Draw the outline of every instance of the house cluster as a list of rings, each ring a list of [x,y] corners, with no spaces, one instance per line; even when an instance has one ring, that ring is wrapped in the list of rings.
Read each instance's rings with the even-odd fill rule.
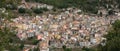
[[[36,37],[39,42],[39,47],[40,51],[49,51],[49,47],[55,47],[60,48],[64,45],[67,45],[65,46],[70,48],[79,47],[91,47],[99,44],[102,43],[103,40],[107,40],[103,37],[106,33],[107,35],[107,29],[108,31],[109,27],[115,20],[120,19],[120,13],[116,13],[116,15],[112,16],[100,16],[94,15],[80,14],[81,12],[81,10],[76,8],[66,8],[68,9],[63,9],[64,11],[60,13],[54,14],[48,13],[40,15],[32,16],[20,16],[16,18],[11,19],[11,22],[10,22],[2,17],[0,17],[0,29],[2,29],[4,27],[16,27],[15,32],[16,30],[16,36],[22,41],[32,37]],[[53,6],[45,4],[35,3],[26,3],[25,0],[22,0],[22,4],[17,8],[29,8],[27,9],[36,8],[46,8],[50,10],[53,9]],[[37,47],[36,45],[33,45],[29,46],[29,45],[24,48],[24,51],[26,50],[27,51],[31,49],[33,49]],[[106,15],[108,13],[107,10],[100,9],[98,13],[99,15],[102,12],[103,15]],[[9,14],[4,11],[7,11],[3,8],[0,8],[0,13],[5,13],[6,15]],[[2,24],[3,23],[5,24]]]
[[[22,0],[21,4],[22,2],[22,4],[17,7],[20,8],[25,8],[29,9],[34,8],[47,8],[49,10],[53,9],[53,6],[45,4],[39,3],[30,3],[32,2],[26,3],[25,0]]]
[[[104,34],[107,34],[107,30],[109,25],[115,21],[118,17],[116,16],[104,17],[92,16],[83,14],[79,14],[77,13],[81,11],[77,9],[68,9],[64,12],[62,12],[58,14],[47,14],[39,15],[34,17],[26,16],[19,16],[18,18],[12,19],[10,19],[14,22],[11,23],[11,26],[17,27],[16,32],[17,32],[17,36],[20,40],[24,40],[30,37],[37,37],[38,41],[39,40],[45,41],[48,40],[49,47],[59,47],[57,48],[64,46],[62,45],[66,45],[68,47],[85,47],[83,46],[88,47],[90,47],[101,43],[104,38],[103,37]]]

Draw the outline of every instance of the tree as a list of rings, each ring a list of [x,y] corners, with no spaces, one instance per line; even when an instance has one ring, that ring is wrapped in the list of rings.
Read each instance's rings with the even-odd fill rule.
[[[17,10],[17,5],[13,4],[8,4],[6,7],[7,11],[8,9],[11,10]]]
[[[17,16],[17,14],[14,14],[14,12],[10,10],[6,10],[4,13],[0,13],[0,16],[5,19],[10,20],[12,18],[16,18]]]
[[[64,45],[61,47],[64,49],[66,49],[66,46]]]
[[[84,47],[83,46],[82,51],[95,51],[95,49],[91,48]]]
[[[19,47],[21,49],[25,48],[24,47],[24,44],[22,42]]]
[[[112,40],[107,41],[105,46],[102,47],[102,51],[120,51],[120,38],[116,37],[114,38],[112,38]]]
[[[26,13],[26,9],[24,8],[19,8],[18,11],[20,13]]]
[[[116,31],[120,30],[120,20],[116,20],[115,23],[112,24],[115,31],[116,29]]]
[[[70,48],[66,48],[66,45],[63,45],[62,47],[64,51],[72,51],[72,49]]]
[[[40,3],[44,3],[49,5],[53,5],[55,7],[60,9],[64,8],[73,7],[82,8],[80,9],[87,11],[85,12],[96,13],[98,9],[98,7],[97,9],[98,3],[100,1],[96,0],[91,0],[93,1],[89,0],[74,0],[76,1],[72,0],[65,0],[67,1],[61,0],[36,0],[34,1],[39,3],[40,1]],[[33,0],[28,0],[32,2],[33,2]]]
[[[114,11],[113,10],[109,10],[108,13],[109,15],[113,15],[114,13]]]
[[[33,9],[33,12],[37,14],[43,13],[42,10],[38,9],[40,8],[37,8]]]
[[[113,29],[109,31],[107,35],[105,37],[107,38],[107,42],[105,43],[106,45],[101,47],[101,50],[104,51],[120,51],[120,20],[116,20],[112,25]]]
[[[33,51],[39,51],[39,50],[38,46],[37,48],[34,48]]]
[[[32,8],[33,12],[37,14],[43,13],[44,12],[49,10],[45,7],[42,8]]]
[[[3,27],[5,28],[0,29],[0,50],[3,51],[7,49],[8,50],[12,50],[10,49],[16,48],[17,50],[17,46],[11,44],[11,43],[10,39],[15,36],[15,34],[13,30],[12,31],[7,27]]]
[[[31,40],[33,41],[33,45],[36,45],[40,42],[38,40],[34,39],[35,40]]]
[[[6,7],[8,4],[19,5],[21,1],[22,0],[0,0],[0,9],[2,7]]]

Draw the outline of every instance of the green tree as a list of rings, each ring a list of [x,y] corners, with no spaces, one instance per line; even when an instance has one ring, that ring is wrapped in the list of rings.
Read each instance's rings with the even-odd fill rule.
[[[8,9],[11,10],[17,10],[17,5],[13,4],[9,4],[5,7],[8,11]]]
[[[105,37],[107,38],[107,42],[105,43],[106,45],[101,47],[101,50],[104,51],[120,51],[120,20],[116,20],[112,25],[113,29],[109,31],[107,35]]]
[[[40,8],[36,8],[32,10],[34,11],[33,12],[37,14],[43,13],[43,12]]]
[[[102,51],[120,51],[120,38],[119,37],[115,37],[115,38],[110,39],[112,40],[107,41],[105,46],[102,47]]]
[[[40,42],[38,40],[34,39],[35,40],[31,40],[33,41],[33,45],[36,45]]]
[[[112,24],[114,29],[114,30],[119,31],[120,29],[120,20],[116,20],[115,23]]]
[[[18,11],[20,13],[26,13],[26,9],[24,8],[19,8]]]
[[[5,7],[9,4],[15,5],[19,5],[21,1],[22,0],[0,0],[0,8],[3,7]]]
[[[39,51],[39,48],[34,48],[33,51]]]
[[[24,47],[24,44],[22,42],[19,47],[21,49],[25,48]]]
[[[4,13],[0,13],[0,16],[5,19],[10,20],[12,18],[16,18],[17,16],[17,14],[14,14],[14,12],[10,10],[6,10]]]
[[[72,49],[71,48],[67,48],[66,45],[63,45],[62,47],[64,51],[72,51]]]
[[[66,47],[64,44],[62,47],[65,51]]]
[[[13,47],[17,49],[17,47],[11,43],[11,38],[15,36],[15,34],[13,30],[11,31],[12,30],[7,27],[3,27],[5,28],[0,29],[0,51],[3,51],[7,49],[8,50],[13,49]]]
[[[91,0],[93,1],[89,0],[35,0],[37,2],[44,3],[50,5],[52,5],[57,8],[62,9],[62,8],[75,7],[80,8],[86,12],[95,13],[97,12],[98,8],[97,8],[99,1],[97,0]],[[34,0],[29,0],[29,1],[33,1]]]
[[[91,48],[84,47],[83,46],[82,51],[95,51],[95,49]]]

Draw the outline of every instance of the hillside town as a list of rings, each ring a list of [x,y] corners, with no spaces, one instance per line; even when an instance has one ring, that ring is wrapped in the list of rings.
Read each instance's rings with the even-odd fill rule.
[[[101,43],[101,42],[106,39],[102,36],[105,34],[107,34],[108,27],[112,24],[115,20],[120,19],[120,17],[116,15],[116,16],[103,17],[91,15],[78,14],[76,13],[80,11],[77,9],[71,9],[69,11],[69,9],[64,12],[59,13],[61,14],[48,14],[38,15],[34,17],[31,18],[30,16],[19,16],[18,18],[12,19],[11,20],[13,21],[7,24],[8,25],[12,27],[17,27],[17,29],[15,31],[17,32],[16,35],[21,41],[31,37],[36,37],[38,41],[39,40],[44,42],[42,43],[46,43],[44,44],[48,46],[45,46],[45,48],[51,47],[55,47],[60,48],[64,45],[66,45],[66,46],[71,48],[78,47],[91,47]],[[44,45],[42,44],[43,45],[42,48],[44,48]]]
[[[94,14],[82,13],[84,12],[80,9],[73,7],[68,7],[70,8],[63,9],[58,13],[54,13],[50,11],[48,11],[42,14],[35,15],[29,16],[31,15],[23,14],[25,15],[20,14],[18,17],[10,19],[10,21],[7,20],[1,17],[0,20],[0,29],[3,29],[3,27],[9,27],[10,29],[15,28],[15,35],[19,40],[20,41],[25,41],[30,38],[34,38],[39,42],[35,45],[31,44],[25,44],[22,50],[23,51],[30,51],[32,49],[37,48],[41,51],[53,51],[49,49],[53,47],[57,48],[61,48],[65,45],[68,48],[81,48],[86,47],[88,48],[93,47],[97,45],[102,44],[103,46],[106,44],[104,44],[107,39],[103,36],[109,33],[108,32],[112,25],[115,21],[120,19],[120,15],[119,10],[117,13],[116,11],[114,15],[106,15],[109,13],[103,9],[99,10],[97,14],[98,15]],[[51,10],[55,7],[50,5],[45,4],[35,3],[26,3],[26,1],[24,0],[21,1],[22,4],[17,7],[20,8],[25,8],[29,9],[34,8],[48,8],[46,9]],[[5,13],[6,11],[6,9],[1,9],[2,13]],[[102,14],[102,15],[99,14],[103,13]],[[4,24],[1,23],[5,22],[4,23]],[[33,49],[32,51],[34,51]]]

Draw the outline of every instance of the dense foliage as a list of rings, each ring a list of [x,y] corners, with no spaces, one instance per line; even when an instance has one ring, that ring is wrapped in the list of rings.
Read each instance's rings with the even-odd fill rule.
[[[0,8],[3,7],[8,7],[6,6],[11,5],[13,7],[18,6],[16,5],[20,4],[21,0],[0,0]]]
[[[71,48],[67,48],[64,44],[62,47],[64,51],[72,51],[72,49]]]
[[[43,13],[44,11],[48,11],[48,9],[46,8],[33,8],[33,12],[37,14]]]
[[[59,9],[63,8],[72,7],[82,8],[84,11],[89,12],[96,13],[98,9],[96,6],[98,6],[98,0],[92,1],[93,2],[86,0],[25,0],[28,2],[34,2],[43,3],[47,4],[52,5],[57,8],[61,8]]]
[[[100,0],[102,1],[98,0],[26,0],[26,2],[34,2],[43,3],[55,6],[57,8],[61,8],[74,7],[80,8],[85,12],[89,13],[93,13],[96,14],[98,10],[99,9],[101,8],[99,7],[103,7],[108,10],[110,8],[115,8],[115,6],[119,5],[118,6],[119,9],[120,7],[120,0]],[[110,6],[113,5],[114,7]],[[108,5],[108,6],[107,7],[107,5]]]
[[[26,9],[24,8],[19,8],[18,11],[20,13],[26,13]]]
[[[14,51],[12,50],[16,51],[20,50],[18,46],[13,44],[14,40],[13,38],[16,37],[15,34],[15,32],[10,30],[9,28],[5,27],[1,29],[0,30],[0,51],[7,50]]]
[[[101,47],[101,51],[120,51],[120,20],[116,20],[115,23],[112,24],[113,29],[109,31],[107,35],[105,36],[107,39],[106,45]]]

